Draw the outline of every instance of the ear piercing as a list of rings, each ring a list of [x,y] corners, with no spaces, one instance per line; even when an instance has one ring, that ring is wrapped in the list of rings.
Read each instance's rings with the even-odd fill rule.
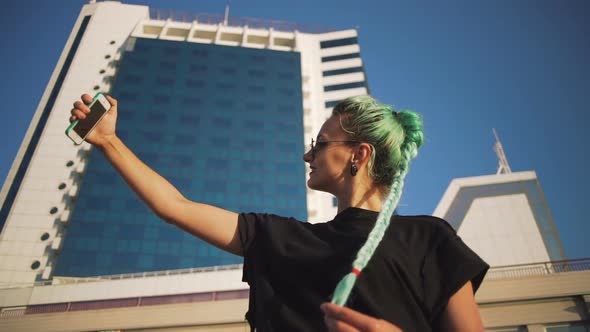
[[[357,172],[358,172],[358,168],[356,164],[356,163],[352,162],[354,163],[351,164],[350,173],[352,176],[356,176]]]

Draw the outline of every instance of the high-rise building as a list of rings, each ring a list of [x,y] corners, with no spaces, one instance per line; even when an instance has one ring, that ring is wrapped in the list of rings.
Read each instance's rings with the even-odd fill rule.
[[[223,265],[241,263],[241,258],[221,251],[161,221],[144,206],[100,154],[85,143],[76,147],[63,135],[72,102],[85,92],[109,92],[120,102],[118,133],[140,158],[171,181],[189,198],[239,212],[264,211],[312,221],[329,220],[335,212],[332,196],[305,191],[306,171],[301,156],[336,102],[348,96],[367,94],[367,87],[356,30],[334,31],[290,24],[195,15],[185,22],[173,19],[174,14],[150,11],[149,7],[106,1],[84,5],[63,51],[2,189],[0,220],[3,229],[0,238],[0,285],[25,284],[58,276],[79,277]]]

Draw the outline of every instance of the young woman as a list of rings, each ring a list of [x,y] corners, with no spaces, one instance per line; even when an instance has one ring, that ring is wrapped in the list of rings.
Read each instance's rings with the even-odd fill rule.
[[[483,329],[474,294],[489,267],[461,241],[445,221],[429,216],[401,216],[393,214],[399,200],[410,162],[423,142],[422,121],[418,114],[410,111],[394,112],[390,106],[380,104],[368,95],[346,99],[338,104],[303,157],[311,169],[308,187],[334,194],[338,200],[338,213],[332,221],[316,224],[303,223],[293,219],[269,214],[244,213],[240,214],[188,200],[171,184],[139,160],[116,135],[117,100],[107,97],[113,107],[86,140],[99,148],[139,197],[161,218],[222,249],[244,257],[244,279],[250,286],[250,305],[246,316],[252,328],[261,331],[411,331],[447,330],[460,331],[479,331]],[[91,97],[83,94],[82,101],[75,102],[70,121],[87,117]]]

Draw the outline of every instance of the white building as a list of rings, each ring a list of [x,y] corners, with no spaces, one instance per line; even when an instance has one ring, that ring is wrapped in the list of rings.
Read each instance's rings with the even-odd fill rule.
[[[433,214],[450,222],[457,230],[460,237],[491,266],[498,266],[564,260],[565,254],[535,172],[523,172],[454,179],[448,188]]]

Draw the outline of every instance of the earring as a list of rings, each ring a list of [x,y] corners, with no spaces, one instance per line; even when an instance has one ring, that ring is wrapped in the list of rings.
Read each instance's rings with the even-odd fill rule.
[[[357,172],[358,172],[358,168],[356,164],[356,163],[353,162],[351,165],[350,172],[352,176],[356,176]]]

